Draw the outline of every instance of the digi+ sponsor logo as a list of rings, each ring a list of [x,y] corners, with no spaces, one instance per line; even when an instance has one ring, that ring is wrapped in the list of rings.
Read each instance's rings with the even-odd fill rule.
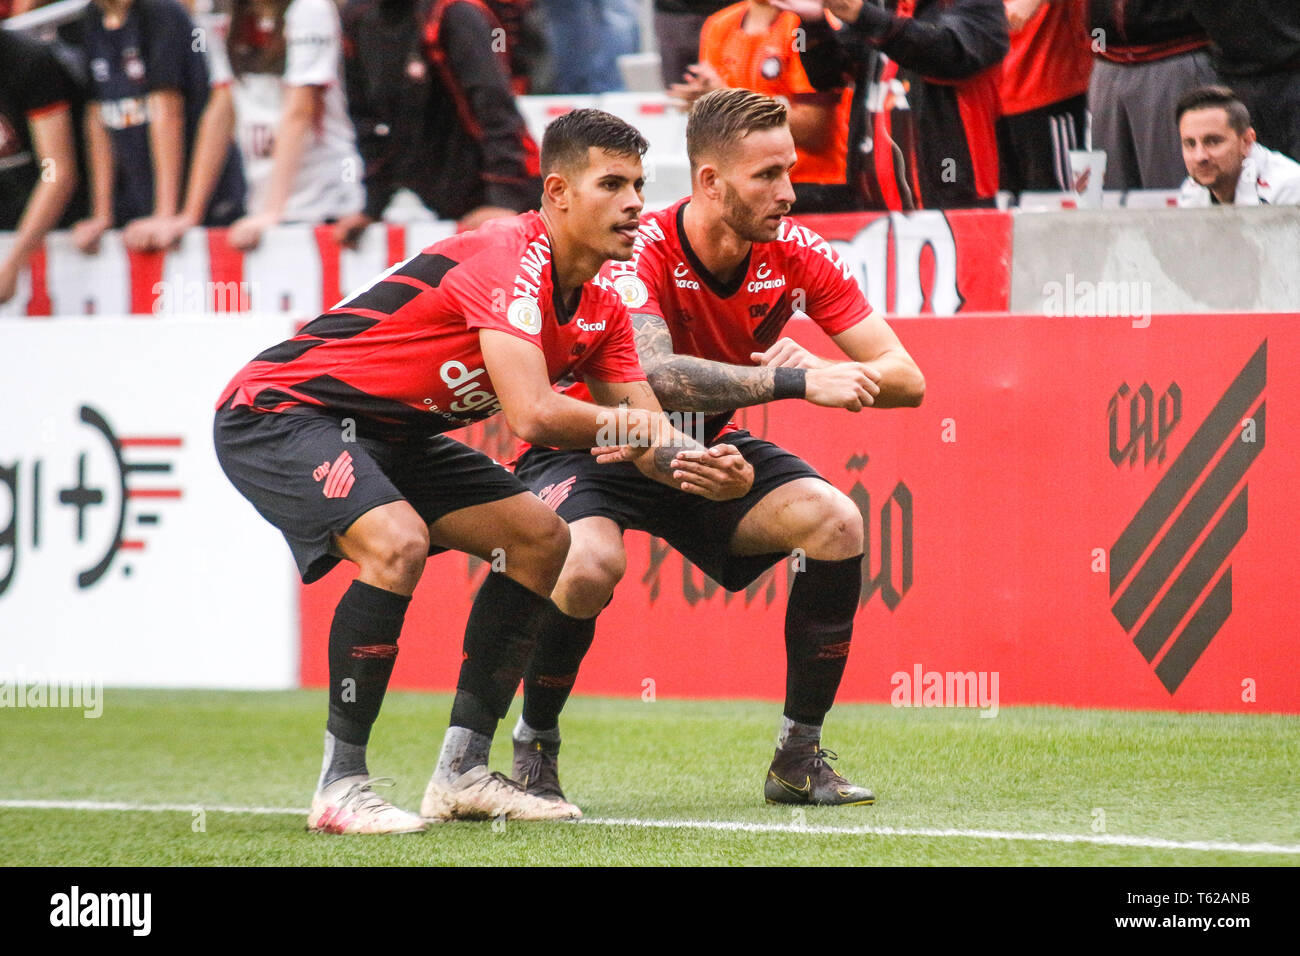
[[[0,489],[8,490],[9,518],[0,530],[0,599],[21,579],[20,566],[38,555],[66,557],[78,562],[89,552],[88,564],[75,572],[77,588],[88,589],[104,578],[121,553],[144,552],[148,536],[160,524],[167,505],[182,499],[182,489],[170,481],[161,486],[152,480],[173,473],[173,458],[183,446],[182,437],[140,434],[132,436],[117,436],[104,415],[89,405],[80,406],[78,420],[89,431],[78,431],[79,440],[65,445],[55,433],[54,421],[47,421],[42,442],[54,452],[0,463]],[[119,563],[123,576],[131,576],[133,566],[124,560]],[[6,511],[0,502],[0,516]]]

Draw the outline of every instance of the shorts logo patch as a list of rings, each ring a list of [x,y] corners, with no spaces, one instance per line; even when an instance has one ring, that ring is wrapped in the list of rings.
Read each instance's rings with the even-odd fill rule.
[[[347,496],[355,483],[355,477],[352,457],[348,451],[344,451],[328,468],[328,477],[324,484],[323,491],[324,496],[328,498],[342,498]],[[318,466],[314,475],[322,470]]]
[[[537,496],[549,507],[553,510],[557,509],[569,495],[576,481],[576,474],[560,482],[545,486]]]

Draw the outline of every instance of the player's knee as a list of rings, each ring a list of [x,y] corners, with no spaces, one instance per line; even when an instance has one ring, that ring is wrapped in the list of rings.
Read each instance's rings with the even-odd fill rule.
[[[626,571],[627,563],[626,554],[620,539],[616,544],[592,543],[586,544],[572,552],[556,589],[556,598],[563,611],[572,616],[586,618],[599,613],[608,602],[614,590]]]
[[[375,549],[374,561],[377,566],[376,570],[386,579],[394,584],[414,585],[419,580],[428,556],[429,540],[427,528],[419,523],[399,525],[388,530]]]
[[[863,552],[864,540],[863,520],[859,509],[848,496],[834,489],[828,489],[818,504],[815,528],[809,548],[810,556],[823,560],[841,560],[857,556]]]
[[[521,537],[516,543],[516,550],[528,563],[538,578],[548,579],[553,583],[560,575],[570,548],[570,536],[568,525],[552,511],[543,509],[535,520],[529,522],[523,530]]]

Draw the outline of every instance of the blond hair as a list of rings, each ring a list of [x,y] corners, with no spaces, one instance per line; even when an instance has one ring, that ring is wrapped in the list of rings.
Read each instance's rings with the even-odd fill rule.
[[[782,127],[788,123],[788,114],[785,104],[775,99],[746,89],[729,88],[710,92],[696,100],[689,114],[686,134],[688,155],[693,173],[706,159],[715,159],[750,133]]]

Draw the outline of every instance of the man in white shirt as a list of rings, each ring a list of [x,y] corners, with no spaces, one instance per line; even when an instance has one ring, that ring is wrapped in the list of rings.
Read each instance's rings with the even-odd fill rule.
[[[1204,207],[1214,205],[1300,205],[1300,164],[1280,153],[1266,148],[1257,142],[1247,109],[1226,86],[1207,86],[1189,92],[1178,103],[1176,116],[1184,161],[1189,175],[1181,187],[1178,203],[1180,207]]]

